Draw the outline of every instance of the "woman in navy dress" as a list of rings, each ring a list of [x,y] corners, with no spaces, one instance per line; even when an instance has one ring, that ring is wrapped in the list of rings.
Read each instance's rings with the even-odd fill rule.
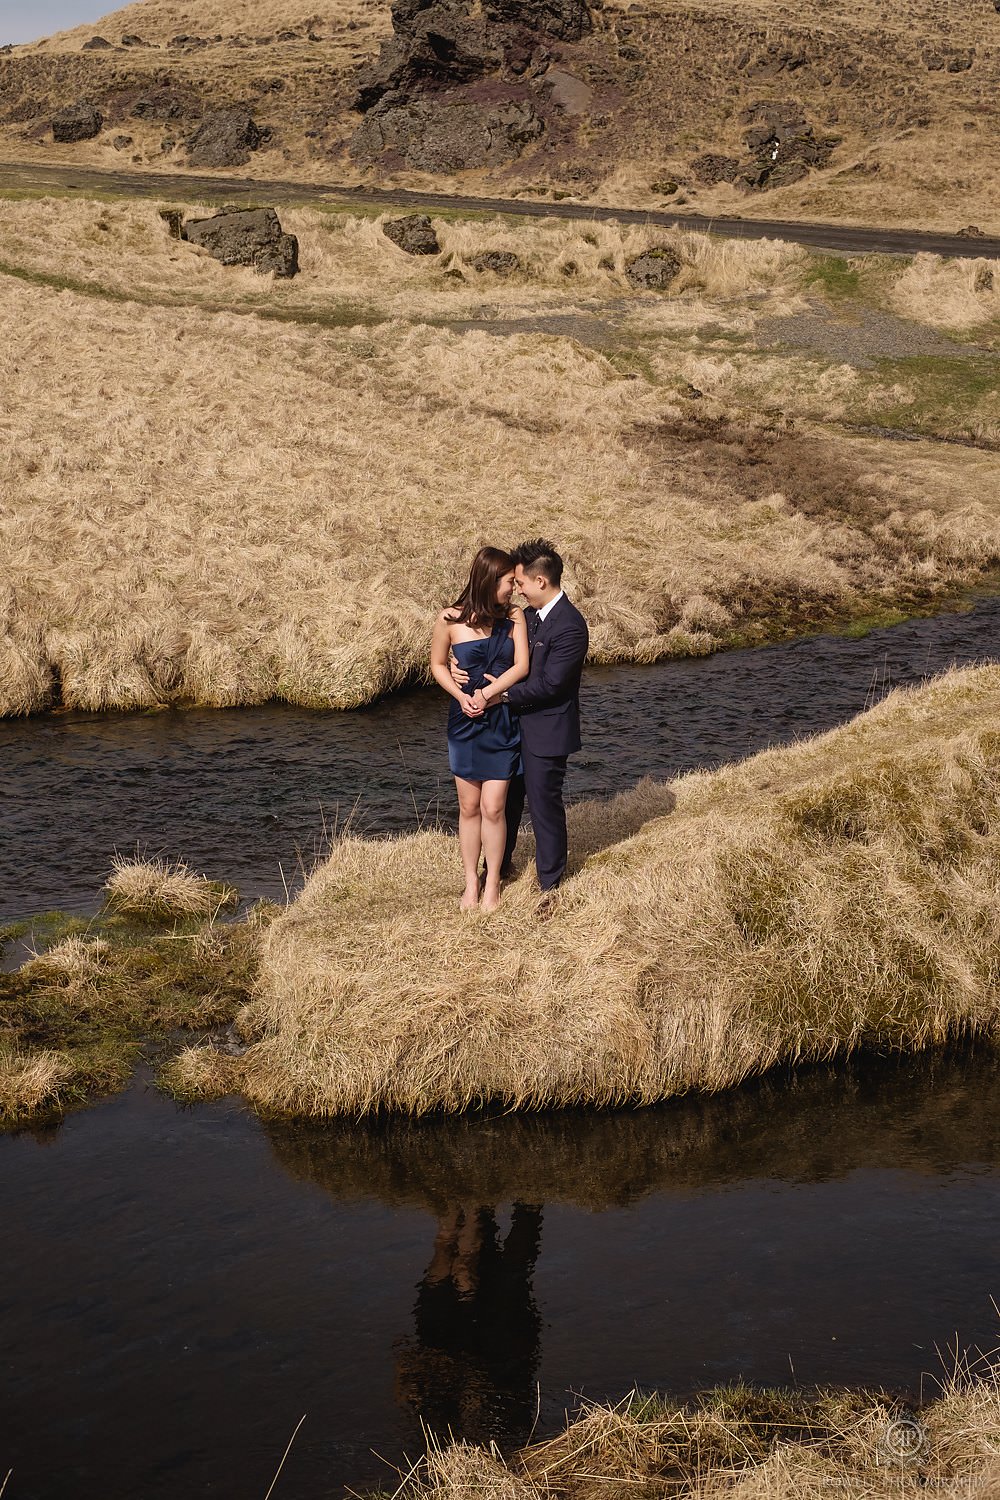
[[[481,853],[486,859],[486,878],[481,908],[492,912],[500,901],[500,871],[506,841],[505,806],[510,779],[520,770],[520,737],[516,719],[499,697],[508,687],[528,676],[529,650],[524,612],[512,606],[515,560],[500,549],[484,547],[476,554],[466,586],[454,604],[441,612],[434,626],[430,667],[436,680],[452,698],[448,721],[449,766],[455,777],[459,803],[459,839],[466,884],[460,907],[469,911],[480,904],[478,871]],[[464,688],[456,686],[449,669],[450,652],[469,676]]]

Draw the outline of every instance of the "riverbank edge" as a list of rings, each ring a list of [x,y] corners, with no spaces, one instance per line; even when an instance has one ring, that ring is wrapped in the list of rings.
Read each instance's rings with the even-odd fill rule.
[[[1000,1368],[988,1358],[957,1357],[951,1371],[938,1381],[939,1395],[914,1406],[884,1390],[837,1387],[756,1387],[742,1382],[716,1387],[686,1402],[635,1390],[616,1405],[588,1403],[557,1437],[530,1442],[505,1458],[496,1446],[441,1440],[429,1433],[426,1454],[400,1473],[401,1483],[390,1492],[401,1500],[466,1500],[472,1494],[498,1500],[590,1500],[597,1495],[638,1495],[644,1500],[822,1500],[834,1493],[844,1500],[885,1500],[934,1493],[951,1500],[991,1500],[1000,1485]]]
[[[614,652],[589,660],[586,666],[605,668],[661,665],[671,660],[695,660],[726,653],[814,639],[823,636],[857,638],[918,619],[971,613],[980,604],[1000,597],[1000,565],[992,563],[982,570],[968,571],[930,591],[912,590],[908,597],[862,596],[853,608],[791,608],[759,621],[749,621],[716,638],[699,636],[697,649],[664,650],[659,654]],[[135,714],[211,709],[221,712],[272,705],[317,712],[356,713],[407,692],[432,687],[428,670],[419,668],[403,674],[390,690],[347,704],[309,694],[274,694],[234,704],[205,699],[165,695],[157,705],[127,703],[98,710],[66,703],[61,699],[58,668],[50,662],[52,700],[44,706],[24,713],[0,712],[0,722],[39,719],[71,713],[102,717],[126,713]]]

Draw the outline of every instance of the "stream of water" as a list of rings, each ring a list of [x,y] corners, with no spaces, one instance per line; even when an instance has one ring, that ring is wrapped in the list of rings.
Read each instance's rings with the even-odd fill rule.
[[[5,1500],[167,1500],[167,1496],[263,1496],[299,1417],[307,1414],[275,1494],[306,1500],[342,1495],[344,1486],[395,1488],[393,1465],[422,1450],[420,1418],[439,1431],[508,1445],[555,1429],[578,1396],[619,1399],[633,1384],[683,1395],[725,1381],[876,1384],[916,1397],[930,1393],[954,1346],[989,1351],[1000,1341],[1000,1060],[986,1050],[774,1076],[731,1094],[627,1112],[299,1125],[261,1122],[232,1101],[180,1110],[138,1077],[127,1092],[53,1126],[0,1139],[0,1475],[14,1469]],[[384,832],[451,815],[441,696],[414,692],[353,716],[280,709],[97,717],[71,714],[0,724],[3,807],[0,920],[53,907],[93,909],[114,850],[165,851],[254,895],[282,896],[321,844],[323,818]],[[585,752],[572,764],[572,796],[605,795],[640,778],[718,763],[837,724],[892,688],[955,664],[1000,657],[1000,602],[984,600],[972,613],[911,622],[855,641],[830,637],[648,668],[588,673]]]
[[[444,694],[436,690],[406,693],[354,714],[311,712],[278,706],[233,711],[201,710],[125,715],[58,714],[24,720],[0,720],[0,780],[3,812],[0,845],[0,922],[54,908],[93,909],[116,849],[182,856],[198,871],[239,884],[245,895],[283,899],[322,846],[324,833],[350,819],[356,829],[378,832],[412,829],[425,820],[453,818],[454,790],[447,768]],[[577,798],[609,795],[648,775],[663,779],[688,769],[715,765],[837,725],[889,691],[947,668],[1000,656],[1000,599],[989,597],[968,613],[914,620],[855,640],[831,636],[638,668],[590,669],[583,691],[584,752],[571,760],[566,795]]]

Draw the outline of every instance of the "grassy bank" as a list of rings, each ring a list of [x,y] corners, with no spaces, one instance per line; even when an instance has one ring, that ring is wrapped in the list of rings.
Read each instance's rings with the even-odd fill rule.
[[[980,369],[966,383],[899,359],[889,372],[756,347],[770,323],[796,317],[815,294],[815,259],[793,247],[573,222],[440,221],[441,255],[409,258],[388,241],[373,216],[299,211],[286,217],[302,241],[302,275],[286,285],[226,267],[169,236],[152,203],[5,202],[0,220],[0,307],[8,332],[0,372],[16,395],[0,465],[7,502],[0,509],[0,714],[28,713],[60,704],[89,710],[149,708],[177,702],[229,707],[277,699],[314,707],[356,708],[423,672],[433,612],[454,593],[477,545],[554,534],[568,559],[568,587],[589,618],[595,661],[641,661],[707,651],[883,612],[924,608],[1000,561],[996,454],[934,442],[947,433],[1000,434],[994,392]],[[903,299],[919,333],[938,304],[927,282],[880,266],[856,274],[865,296]],[[669,295],[635,292],[623,272],[633,254],[668,239],[681,265]],[[974,270],[959,270],[950,304],[986,338],[996,321],[1000,292],[973,290]],[[902,444],[853,435],[847,426],[906,411],[929,440]],[[472,257],[489,248],[514,250],[523,269],[508,280],[472,270]],[[919,389],[950,389],[940,432]]]
[[[34,1119],[54,1115],[124,1086],[146,1048],[169,1053],[179,1039],[227,1027],[251,993],[262,925],[268,920],[268,909],[258,908],[237,924],[220,920],[237,897],[231,888],[208,881],[182,866],[146,861],[120,861],[109,879],[103,911],[89,919],[54,913],[0,931],[0,947],[25,937],[37,950],[16,972],[0,972],[0,1128],[15,1128]]]
[[[593,1500],[597,1496],[641,1496],[645,1500],[710,1500],[826,1500],[833,1494],[848,1500],[879,1500],[932,1493],[954,1500],[988,1500],[1000,1488],[1000,1386],[995,1369],[987,1367],[972,1377],[966,1372],[944,1382],[938,1397],[916,1412],[878,1391],[755,1389],[742,1384],[713,1390],[684,1406],[656,1396],[635,1395],[615,1408],[591,1406],[552,1441],[531,1443],[505,1462],[496,1451],[458,1442],[442,1447],[432,1441],[426,1458],[395,1493],[405,1500],[469,1500],[473,1496],[502,1500]]]
[[[918,691],[900,691],[841,729],[713,773],[699,773],[572,809],[571,846],[574,866],[555,917],[539,924],[531,876],[514,883],[496,917],[467,919],[458,912],[455,840],[433,830],[397,840],[345,839],[265,936],[257,996],[237,1024],[253,1046],[238,1060],[202,1048],[180,1054],[174,1082],[193,1093],[237,1088],[263,1110],[312,1115],[462,1110],[488,1100],[523,1108],[648,1102],[691,1090],[719,1091],[779,1063],[841,1056],[861,1048],[914,1051],[967,1033],[993,1038],[1000,1028],[1000,816],[1000,667],[949,673]]]

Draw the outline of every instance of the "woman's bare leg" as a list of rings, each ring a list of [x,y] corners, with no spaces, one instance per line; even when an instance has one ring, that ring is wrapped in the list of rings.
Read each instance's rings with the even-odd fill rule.
[[[455,777],[459,803],[459,842],[465,880],[465,889],[460,903],[462,910],[471,910],[479,905],[478,869],[482,843],[481,791],[483,784]]]
[[[483,910],[490,911],[496,909],[500,900],[500,875],[506,844],[505,807],[509,783],[505,780],[493,780],[482,782],[480,801],[482,847],[486,862],[486,879],[482,901]]]

